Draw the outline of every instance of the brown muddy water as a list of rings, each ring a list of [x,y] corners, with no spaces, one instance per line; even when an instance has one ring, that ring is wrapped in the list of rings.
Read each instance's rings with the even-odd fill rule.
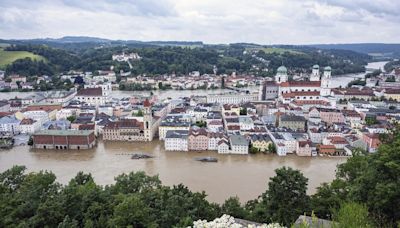
[[[96,148],[91,150],[69,151],[33,150],[25,146],[0,151],[0,173],[14,165],[25,165],[29,171],[49,170],[56,174],[58,181],[65,184],[80,171],[91,173],[98,184],[105,185],[114,183],[114,177],[122,173],[127,173],[133,171],[144,171],[149,175],[158,175],[164,185],[172,185],[182,183],[187,186],[193,191],[206,191],[209,200],[220,203],[231,196],[238,196],[242,202],[256,198],[266,190],[269,178],[274,176],[274,170],[283,166],[287,166],[301,170],[309,180],[308,192],[312,194],[321,183],[331,181],[334,177],[337,164],[345,162],[347,158],[309,157],[299,157],[295,155],[284,157],[260,154],[256,155],[219,155],[215,152],[173,152],[164,150],[163,142],[158,141],[130,143],[126,142],[104,142],[100,140]],[[193,160],[195,157],[212,156],[220,160],[216,163],[205,163]],[[132,160],[130,154],[135,153],[146,153],[154,156],[154,158],[137,160]]]

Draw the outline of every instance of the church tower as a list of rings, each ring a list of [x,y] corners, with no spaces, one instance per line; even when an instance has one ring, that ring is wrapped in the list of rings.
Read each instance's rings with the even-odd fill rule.
[[[143,118],[144,126],[144,136],[147,142],[148,141],[152,141],[153,139],[153,134],[152,127],[153,121],[151,108],[151,104],[149,100],[147,99],[146,99],[143,104],[144,108]]]
[[[329,96],[331,93],[330,83],[331,75],[331,67],[328,66],[324,68],[324,71],[323,76],[321,82],[321,96]]]
[[[310,76],[310,81],[320,81],[320,74],[319,67],[318,65],[314,65],[312,69],[312,72]]]
[[[275,82],[279,84],[283,82],[287,82],[288,81],[287,68],[285,66],[281,66],[277,69],[277,73],[275,77]]]

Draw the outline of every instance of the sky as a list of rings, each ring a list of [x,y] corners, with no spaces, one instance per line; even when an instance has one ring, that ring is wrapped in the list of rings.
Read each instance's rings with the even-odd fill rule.
[[[368,42],[391,43],[400,43],[400,0],[0,0],[0,39],[59,38],[65,36],[91,36],[112,39],[152,41],[158,40],[167,41],[175,40],[184,41],[201,41],[212,44],[242,42],[265,44],[306,44],[329,43],[364,43]]]

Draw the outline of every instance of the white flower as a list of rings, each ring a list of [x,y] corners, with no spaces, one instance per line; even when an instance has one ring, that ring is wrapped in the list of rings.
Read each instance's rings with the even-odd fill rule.
[[[227,215],[223,214],[220,218],[217,218],[212,221],[208,222],[205,220],[199,220],[194,222],[193,224],[193,228],[246,228],[240,224],[236,223],[234,217]],[[287,228],[277,223],[273,223],[269,224],[255,225],[251,224],[246,227],[248,228]]]

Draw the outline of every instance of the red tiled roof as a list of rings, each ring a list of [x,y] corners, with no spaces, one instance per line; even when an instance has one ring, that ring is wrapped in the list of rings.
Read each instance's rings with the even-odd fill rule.
[[[321,82],[319,81],[290,81],[288,82],[284,82],[279,85],[282,87],[319,87],[321,86]]]
[[[77,96],[102,96],[102,88],[86,88],[82,89],[77,92]]]
[[[116,122],[112,122],[106,125],[105,128],[106,129],[110,129],[127,128],[139,128],[142,130],[144,129],[143,122],[140,122],[135,119],[125,119]]]
[[[301,91],[297,92],[284,93],[281,95],[285,98],[294,98],[298,96],[320,96],[320,92],[316,91]]]

